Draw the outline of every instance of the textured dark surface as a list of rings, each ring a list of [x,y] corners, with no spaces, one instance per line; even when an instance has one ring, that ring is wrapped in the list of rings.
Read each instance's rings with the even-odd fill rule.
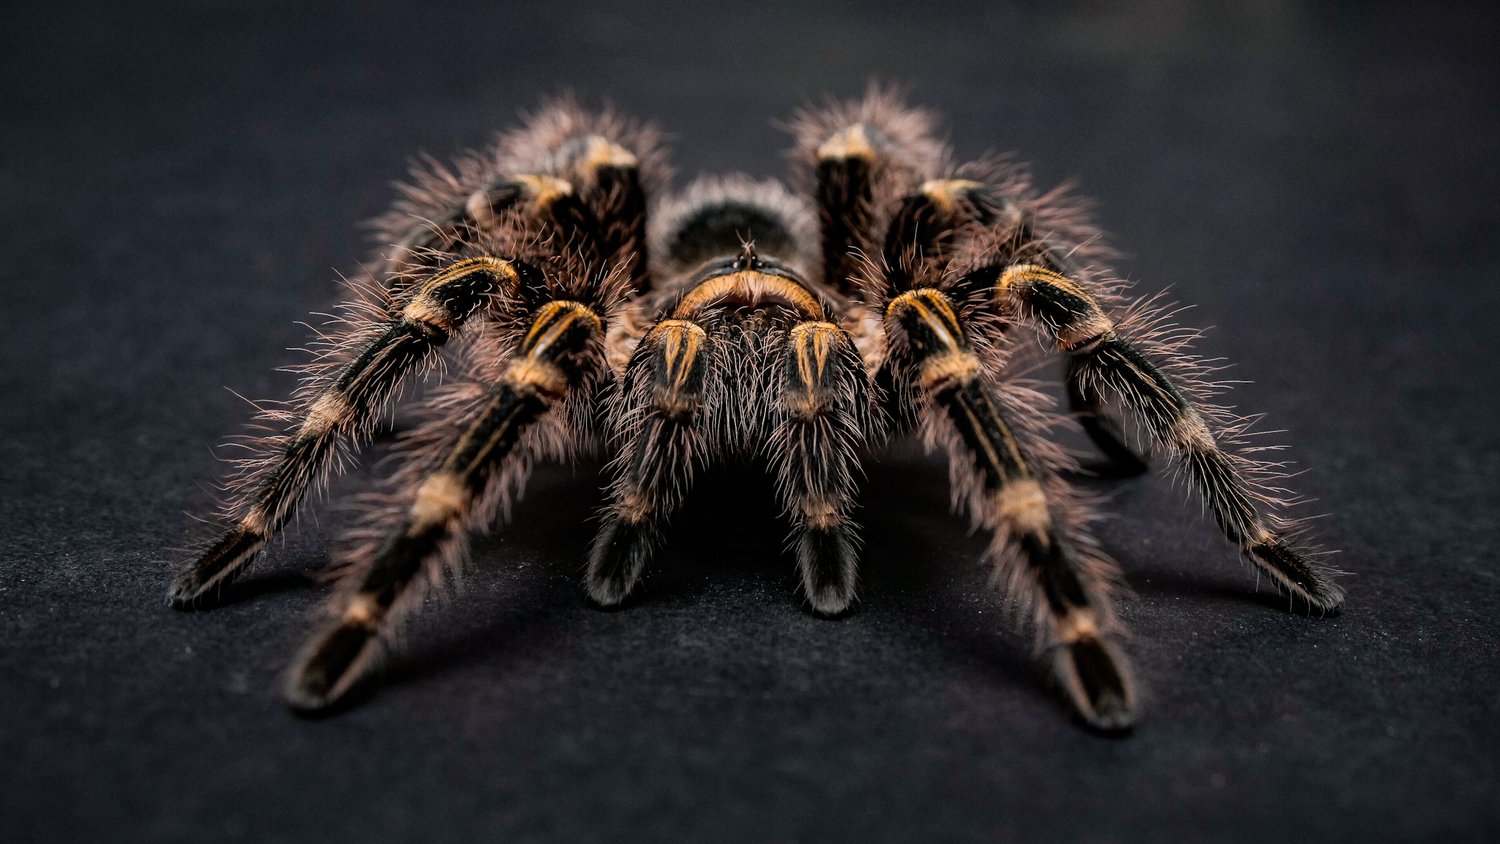
[[[1496,376],[1493,316],[1500,304],[1500,103],[1493,21],[1478,6],[1256,3],[1209,17],[1192,3],[1136,3],[1131,12],[1026,12],[897,4],[853,18],[808,4],[747,4],[700,15],[632,3],[586,12],[434,4],[420,16],[368,2],[328,10],[186,3],[7,7],[0,14],[0,284],[4,292],[0,537],[0,839],[39,840],[858,840],[1399,838],[1500,836],[1497,778]],[[247,411],[222,385],[257,398],[283,395],[303,313],[329,307],[334,273],[366,252],[356,222],[380,211],[409,153],[469,147],[561,85],[607,96],[675,132],[678,168],[780,174],[785,137],[768,123],[820,91],[854,94],[870,73],[912,82],[916,98],[945,110],[960,150],[1017,149],[1048,184],[1077,176],[1146,291],[1170,287],[1213,332],[1204,350],[1238,362],[1235,403],[1288,430],[1326,541],[1340,548],[1351,596],[1343,617],[1319,620],[1283,613],[1181,495],[1159,478],[1121,486],[1101,531],[1138,593],[1122,607],[1148,694],[1148,718],[1128,740],[1097,739],[1072,724],[1000,613],[963,522],[947,514],[944,469],[910,448],[870,468],[862,610],[838,623],[801,613],[768,483],[725,471],[696,491],[642,602],[617,614],[588,610],[576,584],[600,481],[595,466],[542,471],[509,530],[483,545],[461,596],[426,615],[374,698],[335,720],[298,721],[271,694],[324,589],[307,583],[340,519],[326,507],[274,551],[228,608],[199,615],[168,611],[162,591],[214,466],[208,452]]]

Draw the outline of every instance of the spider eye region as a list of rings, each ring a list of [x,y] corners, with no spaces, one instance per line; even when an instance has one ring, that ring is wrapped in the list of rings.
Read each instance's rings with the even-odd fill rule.
[[[713,267],[695,283],[674,309],[673,316],[680,319],[692,319],[701,312],[723,306],[757,308],[770,305],[789,308],[805,319],[819,321],[825,318],[824,308],[815,295],[794,275],[782,265],[772,260],[759,260],[756,269],[746,269],[737,261]]]

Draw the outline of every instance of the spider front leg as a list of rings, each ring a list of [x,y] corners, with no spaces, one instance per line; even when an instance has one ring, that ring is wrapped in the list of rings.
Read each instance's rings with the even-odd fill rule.
[[[1033,264],[984,267],[968,275],[977,282],[994,278],[995,294],[1003,307],[1013,306],[1040,327],[1069,358],[1069,368],[1090,394],[1112,394],[1134,413],[1154,441],[1175,455],[1225,533],[1288,595],[1299,597],[1321,612],[1336,612],[1343,602],[1343,590],[1333,581],[1331,571],[1307,558],[1257,505],[1275,500],[1246,474],[1255,467],[1245,458],[1227,453],[1218,443],[1211,409],[1196,404],[1142,352],[1121,335],[1095,299],[1084,288],[1049,267]]]
[[[275,532],[283,526],[306,491],[326,475],[343,449],[367,435],[373,423],[403,380],[426,361],[476,313],[510,297],[539,272],[526,262],[495,257],[476,257],[454,263],[413,287],[400,309],[382,322],[373,320],[353,333],[331,354],[348,360],[341,367],[318,376],[300,409],[299,420],[280,445],[279,453],[251,468],[224,509],[234,515],[233,523],[195,562],[174,579],[167,594],[173,607],[191,607],[238,575]]]
[[[599,366],[598,346],[603,337],[603,320],[591,307],[577,301],[551,301],[541,307],[525,333],[516,358],[508,365],[480,411],[437,466],[416,486],[399,529],[367,560],[357,560],[352,589],[335,600],[335,624],[308,644],[292,670],[286,692],[287,703],[299,710],[319,710],[337,701],[368,671],[403,610],[414,610],[423,585],[439,576],[445,565],[456,565],[468,531],[491,520],[495,496],[487,494],[494,484],[517,480],[517,474],[506,471],[528,456],[516,451],[517,440],[535,422],[570,394]]]
[[[887,333],[897,342],[894,351],[918,394],[923,425],[931,435],[948,443],[954,487],[975,522],[993,533],[989,553],[1008,592],[1024,606],[1032,609],[1041,645],[1053,652],[1053,671],[1077,711],[1092,726],[1105,730],[1127,729],[1135,719],[1136,695],[1131,666],[1115,641],[1121,632],[1110,602],[1113,568],[1078,524],[1080,505],[1067,499],[1065,487],[1024,447],[983,378],[981,358],[973,350],[951,299],[938,289],[920,288],[895,297],[886,310]]]
[[[777,476],[780,496],[793,522],[793,543],[805,594],[817,615],[835,616],[848,610],[856,594],[858,539],[851,516],[859,461],[871,423],[869,381],[856,348],[844,330],[830,322],[808,321],[792,327],[782,374],[780,410],[769,449]]]

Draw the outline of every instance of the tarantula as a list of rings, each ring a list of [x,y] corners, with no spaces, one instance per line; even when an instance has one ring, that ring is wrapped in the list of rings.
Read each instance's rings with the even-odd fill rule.
[[[423,423],[401,436],[402,463],[382,495],[370,498],[346,552],[331,619],[296,659],[285,696],[296,710],[327,709],[369,673],[402,616],[462,561],[469,536],[492,525],[520,492],[535,460],[572,460],[583,448],[602,444],[609,457],[609,502],[587,562],[586,592],[602,608],[625,602],[663,542],[663,526],[687,496],[695,472],[711,460],[744,453],[766,457],[792,526],[792,547],[811,612],[838,617],[856,598],[858,536],[853,516],[861,458],[893,437],[914,430],[948,456],[954,502],[991,535],[986,557],[1052,663],[1054,676],[1084,722],[1102,730],[1127,729],[1137,716],[1137,692],[1112,603],[1117,571],[1086,529],[1090,510],[1060,477],[1070,459],[1042,434],[1048,403],[1010,376],[1030,334],[1064,359],[1072,415],[1118,473],[1142,471],[1146,446],[1169,453],[1226,534],[1287,596],[1326,614],[1343,602],[1332,572],[1291,539],[1275,465],[1252,457],[1243,440],[1249,422],[1209,403],[1208,367],[1186,350],[1193,336],[1167,327],[1160,305],[1131,303],[1080,203],[1061,192],[1038,194],[1020,169],[999,159],[956,165],[930,114],[876,88],[861,99],[803,111],[793,119],[800,193],[743,177],[702,178],[669,199],[655,199],[669,178],[659,136],[651,126],[567,100],[550,103],[486,152],[417,165],[393,210],[378,221],[379,261],[349,283],[354,294],[289,403],[261,407],[262,428],[280,432],[246,438],[250,456],[234,462],[219,520],[223,530],[170,585],[170,602],[180,608],[200,606],[241,573],[302,500],[361,445],[407,384],[440,361],[457,376],[422,393]]]

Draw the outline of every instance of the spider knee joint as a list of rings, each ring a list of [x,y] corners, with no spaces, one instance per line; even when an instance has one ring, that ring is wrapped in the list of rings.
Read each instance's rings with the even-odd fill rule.
[[[1036,537],[1047,537],[1051,530],[1051,517],[1045,492],[1039,482],[1033,478],[1021,478],[1010,481],[995,493],[994,505],[997,515],[1001,522],[1020,534]]]
[[[604,169],[626,170],[638,168],[638,158],[630,150],[599,135],[590,135],[584,141],[584,148],[580,162],[581,166],[592,174]]]
[[[873,162],[876,157],[875,143],[871,136],[871,129],[862,123],[855,123],[836,132],[821,144],[817,150],[817,157],[822,161],[830,161],[859,160],[868,163]]]
[[[654,500],[640,489],[632,489],[619,496],[616,501],[614,509],[620,520],[625,524],[634,526],[649,523],[656,509]]]
[[[404,307],[400,315],[404,321],[420,330],[427,341],[437,345],[443,345],[447,340],[449,335],[457,325],[457,321],[449,308],[430,295],[420,294]]]
[[[1098,641],[1101,637],[1101,631],[1094,612],[1086,608],[1073,608],[1061,619],[1058,625],[1060,638],[1063,643],[1069,645],[1083,641]]]
[[[1113,321],[1101,312],[1096,311],[1073,323],[1059,328],[1056,335],[1056,345],[1061,352],[1085,354],[1093,351],[1103,344],[1115,338]]]
[[[540,211],[545,211],[558,202],[574,194],[574,187],[570,182],[551,176],[528,174],[515,177],[515,181],[521,185],[528,200]]]
[[[511,363],[504,374],[504,381],[518,392],[540,396],[549,399],[555,399],[564,395],[569,385],[568,375],[562,368],[551,362],[530,357],[526,357]]]
[[[918,384],[925,391],[932,394],[940,394],[957,388],[978,378],[981,368],[977,356],[966,350],[957,350],[932,356],[922,362],[917,372]]]
[[[920,186],[919,191],[939,213],[946,215],[951,214],[957,204],[971,192],[983,187],[979,182],[961,179],[937,179],[925,182]]]
[[[409,525],[408,534],[417,535],[444,523],[460,514],[467,504],[469,493],[461,478],[451,472],[439,472],[428,477],[419,488],[408,513]]]
[[[844,524],[844,517],[834,502],[820,497],[810,497],[799,502],[798,508],[803,527],[818,530],[832,530]]]
[[[522,356],[508,366],[503,377],[506,383],[519,392],[537,396],[550,401],[561,397],[567,392],[576,374],[577,360],[590,341],[601,336],[603,328],[602,320],[592,309],[576,301],[557,300],[548,303],[540,310],[521,343],[520,352]]]
[[[911,345],[918,358],[924,358],[936,354],[967,349],[966,334],[949,297],[938,290],[923,288],[905,292],[894,298],[886,308],[885,319],[888,332],[901,334]]]

